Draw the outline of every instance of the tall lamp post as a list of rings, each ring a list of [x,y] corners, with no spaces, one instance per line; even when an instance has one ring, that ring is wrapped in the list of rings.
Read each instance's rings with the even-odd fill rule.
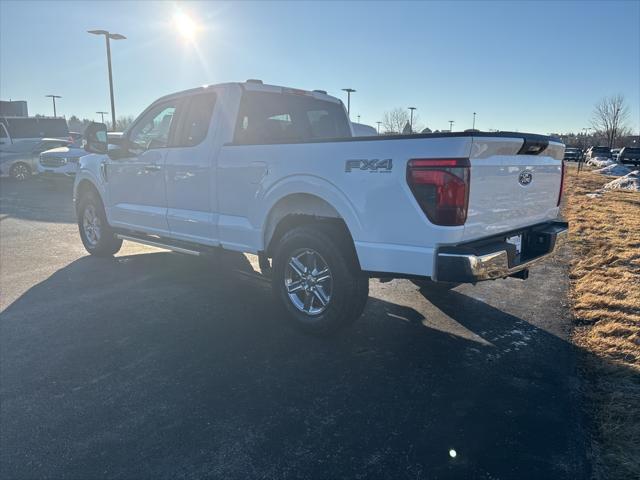
[[[110,113],[108,112],[103,111],[99,111],[95,113],[102,115],[101,116],[101,123],[104,123],[104,115]]]
[[[452,127],[455,122],[456,121],[451,120],[447,121],[450,123],[450,132],[452,132]]]
[[[50,98],[52,98],[53,104],[54,118],[57,117],[56,106],[56,98],[62,98],[62,97],[58,95],[54,95],[50,94],[52,95],[45,95],[45,97]]]
[[[476,113],[477,112],[473,112],[473,118],[472,129],[475,130]]]
[[[347,104],[348,113],[349,121],[350,119],[350,99],[351,93],[355,93],[356,91],[355,89],[349,88],[344,88],[341,90],[347,92],[348,98],[348,106]]]
[[[408,107],[408,108],[410,111],[410,125],[411,133],[413,133],[413,118],[414,110],[418,109],[415,107]]]
[[[375,122],[377,123],[377,134],[380,135],[380,126],[382,122],[380,121]]]
[[[122,40],[127,38],[125,36],[117,33],[111,33],[105,30],[92,30],[87,32],[96,35],[104,35],[106,42],[107,59],[109,79],[110,95],[111,106],[112,122],[112,130],[115,131],[116,125],[116,117],[114,101],[113,87],[112,72],[111,59],[110,40]]]

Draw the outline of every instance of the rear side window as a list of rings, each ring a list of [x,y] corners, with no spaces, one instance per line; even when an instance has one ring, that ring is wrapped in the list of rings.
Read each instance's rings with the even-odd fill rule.
[[[175,144],[170,146],[184,147],[188,147],[197,145],[203,141],[207,136],[216,101],[216,97],[215,93],[208,93],[204,94],[200,94],[189,97],[185,114]]]
[[[311,141],[317,139],[337,138],[350,136],[350,130],[344,110],[340,104],[319,100],[305,95],[256,92],[245,92],[242,99],[234,139],[235,143],[244,144],[279,143]]]

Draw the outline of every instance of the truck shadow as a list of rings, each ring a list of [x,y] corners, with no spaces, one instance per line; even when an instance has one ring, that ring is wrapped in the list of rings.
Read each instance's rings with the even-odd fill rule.
[[[269,284],[252,276],[252,267],[243,255],[226,255],[208,262],[167,252],[109,258],[82,257],[26,292],[2,313],[0,338],[2,366],[2,463],[5,478],[52,476],[94,478],[105,474],[130,478],[186,477],[257,478],[586,478],[585,439],[575,387],[576,358],[583,353],[565,341],[517,317],[455,291],[428,299],[438,310],[476,335],[469,338],[428,326],[429,312],[371,297],[363,317],[353,327],[332,339],[309,338],[287,327],[272,300]]]

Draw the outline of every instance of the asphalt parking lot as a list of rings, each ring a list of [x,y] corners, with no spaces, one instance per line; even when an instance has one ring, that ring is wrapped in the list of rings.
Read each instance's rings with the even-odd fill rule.
[[[336,338],[321,340],[304,336],[286,327],[272,302],[268,283],[252,274],[252,263],[244,255],[226,255],[212,262],[129,244],[111,261],[87,256],[76,233],[69,185],[54,188],[35,180],[20,185],[4,179],[0,183],[0,381],[0,477],[7,479],[59,478],[250,478],[569,479],[586,478],[585,432],[575,367],[580,354],[566,339],[571,325],[566,300],[566,249],[536,268],[526,282],[512,279],[459,288],[435,297],[402,280],[382,284],[372,279],[369,303],[361,320]]]

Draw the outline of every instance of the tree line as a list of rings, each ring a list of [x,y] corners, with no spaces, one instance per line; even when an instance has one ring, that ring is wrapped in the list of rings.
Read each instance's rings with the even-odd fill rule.
[[[85,118],[81,119],[74,115],[72,115],[67,121],[68,126],[69,130],[75,132],[84,133],[85,129],[91,123],[95,120]],[[115,131],[121,132],[125,130],[134,120],[134,116],[128,115],[130,116],[121,116],[116,119],[116,126]],[[112,130],[110,121],[104,121],[108,129]]]
[[[629,124],[629,108],[623,95],[617,94],[603,98],[595,104],[590,124],[591,128],[586,128],[584,132],[572,132],[560,134],[552,133],[551,135],[558,137],[567,145],[585,148],[589,146],[606,146],[613,148],[634,145],[638,143],[638,136],[634,136]],[[414,114],[412,129],[410,122],[410,115],[406,109],[398,107],[384,113],[383,118],[380,123],[383,128],[379,133],[388,134],[432,133],[431,129],[423,125],[418,116]]]

